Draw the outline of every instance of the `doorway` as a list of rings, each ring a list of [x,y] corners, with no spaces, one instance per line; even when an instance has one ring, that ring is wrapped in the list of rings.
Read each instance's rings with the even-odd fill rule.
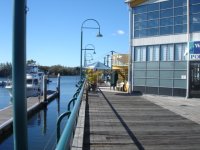
[[[199,99],[200,95],[200,61],[191,61],[190,64],[190,97],[198,97]]]

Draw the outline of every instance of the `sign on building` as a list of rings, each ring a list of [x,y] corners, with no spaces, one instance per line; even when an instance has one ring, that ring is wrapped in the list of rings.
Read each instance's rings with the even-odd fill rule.
[[[196,41],[194,42],[190,42],[189,44],[189,48],[190,60],[200,60],[200,41]]]

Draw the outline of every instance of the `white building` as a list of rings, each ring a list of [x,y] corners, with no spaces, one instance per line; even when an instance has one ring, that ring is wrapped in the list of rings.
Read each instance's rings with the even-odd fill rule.
[[[130,7],[129,11],[130,15],[130,58],[129,75],[130,91],[140,91],[144,93],[175,96],[194,97],[200,97],[200,0],[128,0],[127,3]]]

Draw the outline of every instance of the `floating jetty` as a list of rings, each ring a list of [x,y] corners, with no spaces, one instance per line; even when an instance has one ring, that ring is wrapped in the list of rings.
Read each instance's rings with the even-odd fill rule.
[[[33,114],[39,110],[43,109],[49,103],[57,97],[59,96],[59,92],[57,91],[52,91],[48,90],[47,93],[47,97],[45,101],[43,97],[44,96],[36,97],[31,97],[27,98],[27,112],[28,118],[32,116]],[[0,141],[4,138],[11,133],[12,133],[13,121],[13,108],[11,104],[10,106],[9,106],[5,108],[0,110]]]

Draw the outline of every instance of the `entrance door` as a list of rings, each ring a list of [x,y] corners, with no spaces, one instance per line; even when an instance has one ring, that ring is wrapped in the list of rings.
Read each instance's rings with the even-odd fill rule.
[[[191,61],[190,64],[190,96],[193,97],[200,97],[200,62],[198,61]]]

